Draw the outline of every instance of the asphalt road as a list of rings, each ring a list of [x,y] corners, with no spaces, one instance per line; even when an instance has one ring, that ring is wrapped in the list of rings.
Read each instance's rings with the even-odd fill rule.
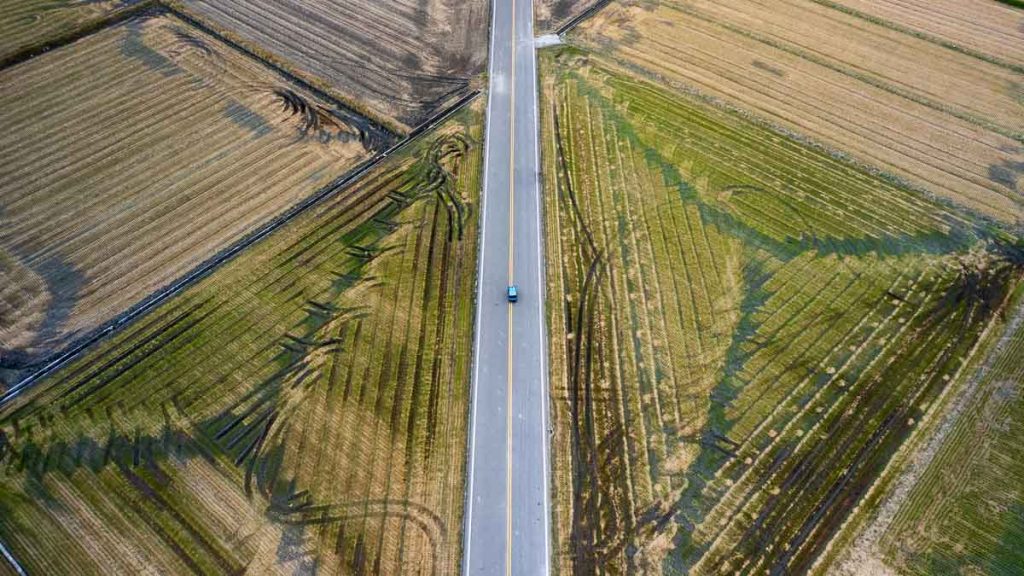
[[[493,4],[480,259],[470,434],[470,457],[465,529],[464,574],[545,576],[549,573],[550,545],[550,509],[548,499],[549,456],[546,336],[544,310],[543,247],[539,175],[536,67],[532,0],[495,0]],[[519,302],[508,304],[504,291],[511,282],[519,287]]]

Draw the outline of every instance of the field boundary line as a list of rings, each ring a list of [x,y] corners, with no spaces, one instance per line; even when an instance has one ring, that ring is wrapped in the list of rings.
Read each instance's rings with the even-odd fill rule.
[[[419,126],[389,148],[349,170],[308,197],[267,222],[261,225],[218,252],[169,285],[159,289],[147,297],[50,357],[43,367],[12,386],[0,396],[0,410],[39,381],[75,359],[83,352],[140,318],[156,307],[209,275],[222,265],[228,263],[247,248],[257,243],[285,225],[298,216],[355,183],[363,176],[378,166],[392,154],[399,152],[423,134],[462,110],[478,97],[482,91],[476,90],[465,96],[448,108]]]
[[[124,22],[138,16],[143,16],[150,12],[155,15],[167,9],[157,0],[143,0],[137,4],[115,12],[93,22],[74,29],[49,40],[37,42],[0,59],[0,71],[17,65],[51,51],[64,47],[84,38]]]
[[[599,0],[594,4],[564,24],[555,31],[556,35],[561,36],[577,26],[587,19],[591,17],[610,4],[611,4],[612,0]]]
[[[0,552],[12,569],[20,576],[27,576],[27,573],[17,560],[5,545],[0,540]]]
[[[531,46],[530,76],[534,85],[533,93],[534,143],[534,164],[537,168],[534,174],[534,183],[537,205],[536,216],[538,279],[537,292],[540,302],[538,309],[538,335],[541,351],[541,383],[542,465],[544,477],[543,492],[544,538],[544,576],[550,576],[552,560],[551,541],[552,537],[551,518],[553,512],[550,502],[553,472],[550,462],[550,445],[553,435],[549,433],[550,401],[547,331],[548,327],[546,310],[547,298],[546,285],[545,232],[544,201],[541,154],[541,110],[539,102],[539,93],[541,88],[537,67],[537,48],[535,41]],[[532,36],[536,37],[536,32],[533,28],[535,18],[534,9],[536,4],[531,0],[529,24]]]

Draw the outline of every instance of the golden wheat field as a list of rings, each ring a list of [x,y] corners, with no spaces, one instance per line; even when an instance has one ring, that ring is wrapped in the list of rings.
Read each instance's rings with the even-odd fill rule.
[[[449,575],[500,562],[516,576],[545,552],[554,575],[1024,576],[1024,0],[0,0],[0,574]],[[519,22],[533,14],[533,39]]]

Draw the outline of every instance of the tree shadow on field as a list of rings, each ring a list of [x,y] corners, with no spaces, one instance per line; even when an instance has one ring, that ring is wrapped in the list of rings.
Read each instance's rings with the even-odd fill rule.
[[[595,549],[595,542],[626,541],[626,557],[632,562],[635,542],[649,542],[654,536],[643,527],[657,522],[657,534],[670,521],[681,525],[673,541],[675,547],[663,567],[666,571],[686,573],[710,547],[693,536],[721,494],[708,492],[724,466],[736,460],[741,440],[730,437],[734,423],[728,411],[748,384],[742,375],[752,352],[769,344],[758,340],[761,322],[757,317],[773,294],[767,287],[778,266],[810,253],[816,258],[873,258],[887,260],[916,255],[932,257],[950,256],[942,277],[920,289],[936,295],[929,309],[920,311],[919,323],[906,337],[906,349],[896,348],[890,357],[895,366],[913,366],[934,352],[943,371],[956,359],[951,354],[970,347],[1024,272],[1024,250],[979,223],[941,215],[935,231],[926,226],[909,228],[916,234],[879,231],[845,236],[816,235],[813,229],[780,239],[768,234],[752,215],[738,212],[711,194],[700,194],[653,145],[649,147],[618,108],[579,73],[567,73],[580,99],[600,109],[600,114],[618,138],[627,139],[633,149],[641,152],[651,167],[669,166],[661,171],[667,186],[677,187],[681,204],[697,207],[703,224],[743,244],[742,295],[738,306],[739,320],[726,351],[724,369],[710,396],[695,459],[680,479],[681,494],[666,505],[664,515],[653,509],[642,513],[639,525],[616,524],[605,484],[615,482],[590,469],[598,459],[591,413],[598,409],[588,390],[590,365],[575,368],[572,352],[589,345],[585,326],[578,325],[585,299],[565,315],[578,321],[566,326],[573,343],[567,347],[573,486],[572,550],[574,566],[584,572],[595,570],[604,560]],[[854,506],[893,451],[911,431],[913,421],[920,419],[919,405],[894,401],[878,381],[853,380],[870,395],[863,401],[873,409],[845,414],[834,422],[864,427],[865,446],[857,451],[845,435],[836,449],[854,462],[824,494],[811,473],[817,462],[791,439],[779,438],[764,465],[786,476],[790,482],[780,496],[773,495],[753,513],[756,520],[735,552],[763,558],[774,573],[783,573],[787,566],[805,566],[810,550],[817,550]],[[576,230],[582,263],[587,264],[589,253],[599,253],[577,210],[575,197],[562,204]],[[821,509],[815,509],[790,532],[788,503],[803,491],[821,498]],[[553,104],[558,193],[561,197],[573,180],[561,173],[569,171],[561,145],[558,101]],[[797,223],[814,205],[796,206],[801,200],[773,190],[786,224]],[[939,331],[953,335],[949,351],[936,352],[924,345]],[[933,397],[943,386],[938,371],[917,389],[922,397]],[[814,360],[802,355],[784,370],[812,374]],[[590,275],[577,274],[576,285],[564,287],[568,294],[588,294]],[[796,401],[803,404],[830,378],[818,375]],[[834,310],[811,320],[822,325],[837,322],[843,310]],[[738,182],[723,184],[753,195],[766,192]],[[817,229],[847,231],[840,217],[833,218],[839,225]],[[894,367],[887,375],[891,382],[901,377]],[[841,426],[832,431],[837,438],[846,433]],[[596,511],[598,496],[604,494],[603,507]],[[808,444],[815,449],[826,444],[825,440]],[[759,543],[758,551],[740,547]],[[1011,166],[1016,178],[1022,167]],[[614,530],[634,531],[615,535]],[[613,545],[603,550],[616,553]],[[714,490],[724,490],[717,481]]]
[[[286,466],[288,451],[298,449],[291,427],[303,425],[306,415],[329,397],[348,397],[348,388],[332,387],[331,366],[347,353],[346,343],[369,312],[351,292],[356,288],[373,289],[383,281],[373,276],[370,265],[383,255],[402,248],[386,243],[391,234],[405,225],[399,222],[405,208],[419,201],[435,202],[436,218],[446,223],[448,243],[460,242],[468,209],[454,188],[461,161],[470,144],[461,136],[437,138],[412,168],[414,177],[389,179],[384,186],[394,188],[361,223],[320,239],[336,246],[338,259],[323,262],[326,290],[318,289],[316,299],[304,300],[290,325],[264,349],[272,373],[247,385],[215,408],[199,406],[181,398],[197,392],[185,377],[174,381],[167,401],[140,404],[117,396],[137,381],[125,378],[111,386],[132,365],[131,354],[147,355],[150,349],[133,340],[104,352],[65,381],[54,396],[33,397],[0,417],[0,482],[18,487],[0,498],[0,506],[60,507],[66,493],[48,490],[47,482],[108,483],[116,476],[118,505],[132,511],[187,565],[195,566],[194,550],[199,550],[226,572],[236,573],[246,568],[223,550],[230,543],[207,534],[203,519],[196,519],[175,494],[191,487],[181,476],[183,463],[200,458],[262,510],[265,518],[285,531],[276,549],[278,559],[312,572],[323,559],[323,542],[341,537],[345,524],[357,525],[367,518],[401,522],[419,531],[430,544],[425,559],[437,573],[449,532],[444,519],[428,507],[403,498],[332,500],[331,492],[320,502],[300,485],[305,480]],[[152,327],[137,332],[151,340],[196,327],[204,301],[188,303],[154,318]],[[296,244],[283,255],[288,263],[302,256],[308,245]],[[361,552],[371,556],[376,544],[363,542]],[[218,388],[226,382],[212,380],[205,385]],[[312,554],[307,542],[316,542]],[[152,520],[154,509],[161,520]]]

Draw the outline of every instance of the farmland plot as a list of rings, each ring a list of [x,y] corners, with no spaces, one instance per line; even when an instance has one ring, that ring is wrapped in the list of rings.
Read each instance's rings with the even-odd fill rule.
[[[1023,35],[1024,17],[1020,10],[989,0],[813,0],[820,4],[832,7],[874,22],[913,33],[937,43],[955,46],[986,58],[997,60],[1018,67],[1024,67],[1024,45],[1021,41]]]
[[[1024,431],[1024,332],[1021,328],[1024,312],[1019,309],[1000,342],[1001,346],[983,368],[980,380],[972,389],[949,432],[942,438],[940,446],[906,498],[902,500],[891,522],[884,531],[874,553],[882,552],[886,561],[902,574],[927,574],[980,573],[996,575],[1018,574],[1024,563],[1024,449],[1021,441]],[[863,564],[864,558],[858,555],[855,565]]]
[[[547,238],[553,399],[557,562],[564,573],[800,573],[811,565],[915,426],[925,409],[953,378],[1021,276],[1020,251],[967,216],[737,115],[637,80],[595,56],[566,47],[542,59]]]
[[[472,77],[482,72],[486,55],[490,5],[482,0],[453,2],[446,0],[329,0],[180,0],[175,3],[211,26],[251,46],[261,53],[344,98],[355,105],[365,105],[374,116],[384,118],[404,129],[416,126],[471,90]]]
[[[450,574],[458,567],[476,251],[480,113],[472,112],[450,121],[411,149],[395,155],[354,186],[326,199],[209,276],[5,407],[0,414],[0,538],[33,573],[276,573],[281,572]]]
[[[169,15],[136,18],[0,72],[0,121],[6,128],[0,135],[0,255],[0,368],[12,377],[31,369],[77,336],[89,332],[197,265],[250,230],[323,187],[387,143],[390,137],[359,116],[320,101],[255,62]]]
[[[26,50],[45,45],[48,42],[101,21],[120,10],[139,2],[135,0],[107,0],[83,2],[76,0],[0,0],[0,61]]]
[[[1024,84],[1022,70],[993,63],[809,0],[717,2],[665,0],[652,5],[635,6],[613,5],[580,27],[580,41],[682,91],[697,91],[872,167],[994,218],[1017,224],[1024,215],[1024,112],[1020,89]]]

